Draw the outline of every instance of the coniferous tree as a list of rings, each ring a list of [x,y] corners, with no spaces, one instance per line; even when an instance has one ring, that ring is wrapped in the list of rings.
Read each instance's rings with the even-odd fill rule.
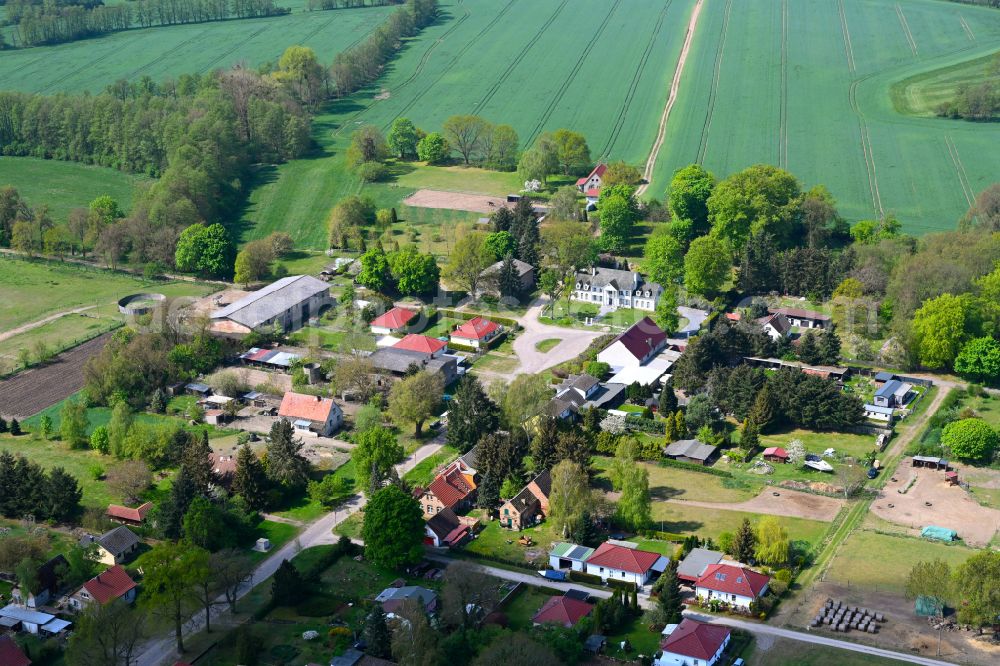
[[[233,492],[241,496],[252,510],[258,511],[264,508],[267,488],[267,478],[262,464],[253,451],[249,446],[245,445],[239,448],[236,457],[236,467],[231,488]]]
[[[596,435],[600,430],[600,422],[601,420],[600,409],[593,407],[586,409],[583,413],[583,428],[589,435]]]
[[[774,421],[775,417],[776,400],[769,386],[766,383],[763,388],[758,392],[747,418],[751,421],[755,423],[761,432],[766,431],[767,427]]]
[[[740,448],[746,451],[752,451],[759,446],[759,428],[754,421],[748,419],[744,421],[740,444]]]
[[[509,254],[503,259],[497,279],[498,289],[501,296],[515,298],[519,298],[521,290],[521,284],[515,264],[513,255]]]
[[[16,436],[21,436],[22,432],[20,424],[16,418],[12,418],[10,423],[9,430],[11,435]]]
[[[661,416],[672,414],[677,410],[678,404],[676,396],[674,392],[672,381],[668,381],[663,387],[658,398],[658,412]]]
[[[818,343],[818,354],[821,363],[829,365],[835,365],[840,362],[841,346],[841,341],[833,328],[828,328],[820,335]]]
[[[181,537],[184,516],[194,498],[198,493],[198,489],[186,469],[182,467],[173,481],[169,498],[160,507],[159,525],[165,537],[172,539],[177,539]]]
[[[674,415],[674,435],[677,439],[681,439],[687,437],[687,428],[685,416],[683,411],[677,410]]]
[[[549,469],[557,462],[557,445],[560,433],[557,421],[554,417],[547,417],[540,421],[535,437],[531,441],[530,450],[535,470],[539,471]]]
[[[808,364],[815,364],[820,362],[820,352],[816,340],[816,336],[811,330],[804,334],[800,340],[797,352],[799,360]]]
[[[49,472],[46,493],[47,506],[46,513],[49,519],[61,522],[69,521],[79,513],[82,496],[82,491],[76,478],[69,474],[61,467],[55,467]]]
[[[367,645],[366,652],[375,658],[386,659],[391,658],[391,633],[388,627],[386,615],[381,604],[375,603],[366,617],[362,635],[364,640]]]
[[[749,563],[754,556],[756,545],[756,535],[749,520],[745,518],[736,533],[733,540],[733,551],[732,555],[740,562],[745,563]]]
[[[273,483],[291,489],[304,487],[308,481],[309,463],[300,453],[303,444],[301,440],[294,437],[292,426],[287,419],[280,419],[272,425],[266,450],[266,471],[268,479]]]
[[[501,486],[508,477],[520,476],[520,463],[524,453],[522,448],[510,433],[502,432],[496,432],[486,435],[480,442],[477,456],[481,481],[477,490],[478,506],[493,511],[499,504]]]
[[[191,437],[183,453],[182,468],[186,470],[189,477],[197,489],[199,493],[207,493],[210,485],[213,481],[213,469],[211,457],[212,449],[209,443],[207,430],[203,430],[201,437]]]
[[[150,400],[150,411],[157,413],[164,413],[166,409],[166,402],[167,404],[166,396],[162,389],[157,388],[153,393]]]
[[[496,431],[499,426],[499,409],[488,396],[477,378],[467,374],[461,379],[449,404],[448,425],[446,436],[447,444],[460,451],[466,452],[476,445],[484,435]]]
[[[7,422],[1,415],[0,418],[0,434],[5,433],[8,431],[9,427]]]
[[[286,559],[280,564],[274,575],[272,585],[272,599],[275,605],[280,606],[292,605],[299,600],[303,587],[303,580],[300,573],[293,563]]]
[[[667,624],[675,624],[680,622],[682,618],[683,602],[680,587],[680,582],[677,575],[677,560],[671,560],[655,586],[658,593],[657,602],[657,607],[661,615],[661,621]]]

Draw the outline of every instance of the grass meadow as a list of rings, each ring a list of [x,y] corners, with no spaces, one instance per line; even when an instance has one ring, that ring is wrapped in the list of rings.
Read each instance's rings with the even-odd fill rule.
[[[991,184],[1000,168],[1000,152],[986,148],[1000,142],[1000,126],[899,115],[888,92],[897,81],[980,57],[1000,49],[1000,26],[994,10],[925,0],[897,3],[886,0],[763,0],[751,3],[721,1],[705,3],[649,192],[660,197],[675,169],[697,160],[720,177],[761,161],[790,169],[808,186],[824,183],[838,200],[841,213],[850,220],[870,218],[881,210],[897,213],[906,232],[917,234],[954,227],[974,195]]]
[[[956,567],[977,551],[966,546],[945,544],[912,537],[890,535],[856,529],[840,547],[826,575],[827,580],[840,584],[865,586],[897,594],[903,594],[906,578],[911,568],[920,561],[941,559]]]
[[[49,216],[57,223],[65,223],[72,208],[86,208],[94,198],[107,194],[117,200],[123,209],[128,210],[131,204],[133,186],[138,177],[120,172],[113,169],[68,162],[27,158],[0,157],[0,187],[14,186],[31,207],[49,206]]]

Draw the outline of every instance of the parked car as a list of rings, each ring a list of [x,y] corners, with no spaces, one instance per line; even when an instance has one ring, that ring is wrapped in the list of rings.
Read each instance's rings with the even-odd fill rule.
[[[867,473],[868,480],[869,479],[875,479],[878,474],[878,470],[874,467],[870,467]]]

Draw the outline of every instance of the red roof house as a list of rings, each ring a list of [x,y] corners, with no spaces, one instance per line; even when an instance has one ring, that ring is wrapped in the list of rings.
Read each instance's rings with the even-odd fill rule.
[[[662,640],[660,646],[664,653],[664,657],[676,655],[687,659],[662,660],[666,663],[684,663],[689,659],[695,660],[708,666],[713,666],[721,656],[730,639],[730,630],[725,626],[706,623],[684,618],[671,633]]]
[[[788,454],[786,450],[780,447],[769,447],[764,450],[762,455],[765,460],[783,463],[787,462]]]
[[[654,571],[662,572],[665,568],[667,563],[667,558],[657,553],[621,546],[610,542],[606,542],[601,544],[585,562],[586,573],[599,576],[604,580],[612,579],[633,582],[640,586],[646,583],[651,577]]]
[[[429,354],[432,358],[437,356],[446,349],[447,345],[444,341],[424,335],[414,334],[410,333],[403,338],[391,347],[395,349],[405,350]]]
[[[478,316],[467,321],[455,329],[451,336],[451,341],[460,344],[471,346],[478,348],[480,344],[485,343],[497,335],[501,331],[501,327],[496,323]]]
[[[82,608],[94,601],[103,604],[121,598],[128,602],[134,601],[136,584],[121,565],[115,565],[91,579],[71,596],[70,605],[76,608]]]
[[[593,611],[594,605],[572,597],[562,596],[551,596],[532,618],[533,623],[537,625],[549,623],[558,624],[568,628],[576,625],[578,621]]]
[[[329,436],[341,426],[343,418],[343,413],[339,405],[331,399],[318,396],[297,393],[289,391],[285,393],[278,410],[278,416],[289,419],[297,432],[304,434],[315,434],[321,436]]]
[[[474,471],[464,466],[460,459],[450,465],[435,477],[426,489],[417,488],[413,493],[420,503],[426,520],[446,508],[461,511],[470,507],[477,486],[476,475]]]
[[[29,666],[32,662],[23,652],[10,636],[4,635],[0,637],[0,663],[4,666]]]
[[[390,334],[403,330],[411,320],[417,316],[417,313],[400,307],[395,307],[373,320],[370,325],[372,333]]]
[[[141,524],[152,507],[152,502],[146,502],[138,507],[134,508],[111,504],[106,511],[106,516],[113,521],[137,526]]]
[[[591,196],[591,191],[595,192],[601,188],[602,184],[602,179],[607,169],[607,165],[599,162],[588,176],[579,178],[575,183],[580,192],[586,192],[587,197]],[[597,194],[592,195],[597,197]]]
[[[703,600],[718,599],[730,605],[749,609],[750,604],[766,592],[770,581],[770,577],[752,570],[746,567],[720,563],[708,566],[695,584],[696,595]]]
[[[616,338],[603,350],[597,356],[598,361],[606,362],[614,368],[620,368],[628,365],[645,364],[667,346],[667,334],[649,317],[645,317]]]

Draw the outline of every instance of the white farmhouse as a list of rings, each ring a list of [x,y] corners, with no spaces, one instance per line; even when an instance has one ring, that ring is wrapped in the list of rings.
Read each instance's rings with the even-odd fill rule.
[[[725,626],[705,623],[685,618],[678,624],[668,624],[663,631],[663,638],[660,643],[661,653],[654,661],[654,666],[713,666],[719,662],[731,637],[730,630]]]
[[[669,559],[657,553],[627,547],[609,542],[604,542],[587,559],[585,572],[600,577],[603,581],[614,580],[633,583],[640,588],[650,581],[654,573],[663,572],[668,564]]]
[[[624,270],[594,267],[587,271],[578,271],[575,276],[575,286],[572,298],[578,301],[593,303],[608,309],[629,308],[654,312],[664,289],[658,283],[645,281],[640,273]]]
[[[695,584],[696,597],[704,601],[716,599],[730,606],[749,610],[752,603],[765,594],[768,588],[770,577],[742,566],[719,563],[707,567]]]

